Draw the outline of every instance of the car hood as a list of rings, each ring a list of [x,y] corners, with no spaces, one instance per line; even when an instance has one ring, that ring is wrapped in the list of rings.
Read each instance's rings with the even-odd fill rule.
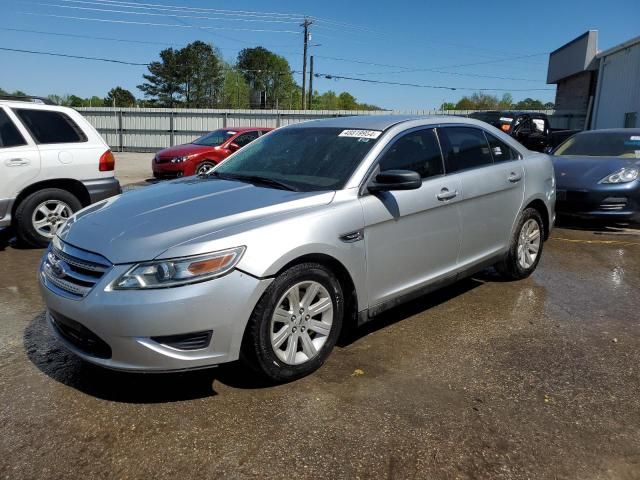
[[[214,147],[208,146],[199,145],[191,144],[185,144],[181,145],[178,145],[161,150],[156,153],[159,158],[173,158],[179,156],[184,156],[214,151]]]
[[[605,177],[624,167],[628,167],[636,165],[640,165],[640,160],[631,158],[609,157],[568,156],[566,157],[552,157],[558,189],[587,189],[595,185]]]
[[[100,254],[115,264],[151,260],[176,245],[210,234],[224,235],[225,230],[260,219],[308,209],[330,203],[336,192],[298,192],[262,187],[235,181],[196,177],[190,177],[132,191],[86,208],[80,211],[65,224],[58,234],[61,239],[75,247]]]

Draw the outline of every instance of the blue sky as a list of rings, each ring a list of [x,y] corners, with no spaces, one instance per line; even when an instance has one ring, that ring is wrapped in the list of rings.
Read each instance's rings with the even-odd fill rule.
[[[286,57],[295,71],[302,68],[302,36],[298,18],[308,15],[319,19],[311,28],[316,72],[386,81],[459,88],[452,90],[361,83],[347,80],[314,79],[314,88],[320,90],[351,91],[360,101],[398,109],[435,108],[445,101],[455,101],[477,89],[504,89],[511,92],[515,100],[530,97],[553,101],[555,93],[553,87],[545,84],[548,53],[589,29],[599,30],[599,49],[606,49],[640,34],[640,3],[636,0],[614,1],[570,0],[526,2],[516,1],[417,1],[372,2],[325,0],[318,2],[283,0],[238,0],[231,2],[207,0],[0,0],[0,47],[55,52],[83,56],[106,57],[136,63],[145,63],[156,59],[159,51],[168,46],[182,46],[198,38],[220,48],[226,60],[233,61],[241,48],[262,45]],[[110,88],[119,84],[141,96],[135,87],[141,82],[145,67],[58,58],[0,51],[0,86],[6,90],[21,89],[37,95],[74,93],[83,96],[104,96]],[[149,43],[133,43],[35,33],[33,31],[83,36],[115,38]],[[213,10],[209,11],[167,10],[164,6],[186,7]],[[244,11],[241,16],[235,17],[213,9]],[[260,16],[251,12],[267,12],[274,15]],[[140,23],[154,23],[174,26],[144,25]],[[280,32],[252,31],[266,29]],[[169,17],[171,13],[184,18]]]

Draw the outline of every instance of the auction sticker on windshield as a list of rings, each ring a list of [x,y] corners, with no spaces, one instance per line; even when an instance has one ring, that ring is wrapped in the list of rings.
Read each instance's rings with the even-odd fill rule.
[[[382,131],[368,130],[344,130],[338,135],[341,137],[365,138],[377,139],[381,135]]]

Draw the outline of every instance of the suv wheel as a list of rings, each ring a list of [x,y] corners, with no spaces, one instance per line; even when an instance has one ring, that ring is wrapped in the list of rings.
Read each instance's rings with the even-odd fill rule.
[[[528,208],[522,212],[510,243],[509,252],[503,261],[496,265],[496,268],[501,275],[507,279],[516,280],[528,277],[536,268],[538,264],[543,250],[544,226],[540,213],[536,209]]]
[[[46,247],[57,231],[72,214],[82,208],[80,201],[72,194],[65,190],[54,188],[47,188],[31,194],[21,201],[16,210],[16,225],[19,238],[30,245],[38,247]]]
[[[342,290],[339,282],[327,268],[319,264],[305,263],[293,267],[283,273],[274,280],[258,303],[249,321],[243,344],[242,357],[255,371],[276,382],[290,381],[304,376],[318,369],[330,354],[339,336],[343,318],[343,303]]]

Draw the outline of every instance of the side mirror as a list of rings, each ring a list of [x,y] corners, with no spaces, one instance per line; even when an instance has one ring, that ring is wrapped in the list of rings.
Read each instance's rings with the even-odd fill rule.
[[[233,152],[234,152],[240,149],[240,146],[235,143],[231,143],[228,145],[228,149]]]
[[[380,172],[376,177],[374,181],[368,187],[369,192],[376,192],[400,190],[408,190],[419,189],[422,185],[422,180],[420,176],[417,172],[408,170],[389,170]]]

